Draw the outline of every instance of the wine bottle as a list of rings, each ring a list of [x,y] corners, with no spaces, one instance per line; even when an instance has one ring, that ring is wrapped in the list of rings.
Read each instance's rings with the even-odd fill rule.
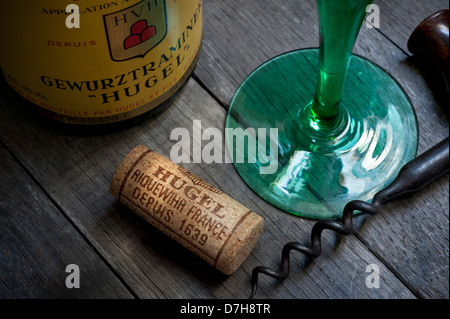
[[[93,2],[80,0],[46,0],[22,2],[18,1],[9,1],[0,3],[0,40],[2,47],[0,54],[0,64],[5,78],[11,87],[38,109],[48,116],[61,122],[78,125],[97,125],[122,122],[147,115],[166,102],[185,82],[193,70],[198,59],[202,41],[202,0],[169,1],[165,0],[106,0]]]

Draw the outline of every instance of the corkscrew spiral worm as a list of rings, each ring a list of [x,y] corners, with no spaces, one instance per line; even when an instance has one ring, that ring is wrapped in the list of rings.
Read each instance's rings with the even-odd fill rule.
[[[251,282],[252,286],[252,292],[250,298],[254,297],[257,291],[259,274],[264,274],[282,281],[290,275],[290,254],[293,250],[298,251],[313,259],[320,256],[322,250],[321,239],[323,230],[331,230],[346,236],[352,234],[353,230],[353,219],[358,216],[365,215],[377,215],[384,203],[400,195],[418,191],[449,171],[449,137],[443,141],[404,166],[395,180],[386,188],[376,194],[371,204],[361,201],[354,201],[350,202],[345,206],[341,220],[337,220],[319,221],[313,226],[311,234],[311,243],[309,247],[297,242],[291,242],[285,245],[282,251],[281,265],[279,270],[274,270],[268,267],[260,266],[253,269]],[[361,213],[355,217],[354,211],[360,211]]]

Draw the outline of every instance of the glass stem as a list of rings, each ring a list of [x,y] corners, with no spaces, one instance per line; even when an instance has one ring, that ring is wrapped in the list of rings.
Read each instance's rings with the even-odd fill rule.
[[[316,119],[331,121],[337,118],[340,110],[340,104],[345,80],[353,48],[366,14],[366,7],[371,4],[374,0],[317,0],[317,4],[319,17],[320,39],[319,75],[315,94],[312,105],[312,114]]]

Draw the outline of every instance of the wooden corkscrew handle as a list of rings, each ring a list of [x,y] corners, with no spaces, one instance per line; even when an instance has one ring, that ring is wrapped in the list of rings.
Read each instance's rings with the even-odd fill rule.
[[[449,9],[441,10],[427,17],[423,22],[419,24],[410,37],[408,43],[408,50],[419,58],[430,64],[439,71],[444,81],[445,87],[447,94],[450,94],[449,83]]]

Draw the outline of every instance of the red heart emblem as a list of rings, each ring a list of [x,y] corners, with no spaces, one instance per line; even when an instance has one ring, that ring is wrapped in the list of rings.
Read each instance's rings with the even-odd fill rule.
[[[141,20],[137,22],[131,27],[131,34],[134,34],[141,35],[143,31],[147,28],[147,21],[145,20]]]
[[[142,42],[140,36],[135,34],[134,34],[127,37],[124,42],[124,48],[127,49],[128,49],[137,45],[141,43]]]
[[[142,31],[141,37],[142,41],[143,42],[155,36],[156,34],[156,30],[155,26],[150,26],[146,28]]]

